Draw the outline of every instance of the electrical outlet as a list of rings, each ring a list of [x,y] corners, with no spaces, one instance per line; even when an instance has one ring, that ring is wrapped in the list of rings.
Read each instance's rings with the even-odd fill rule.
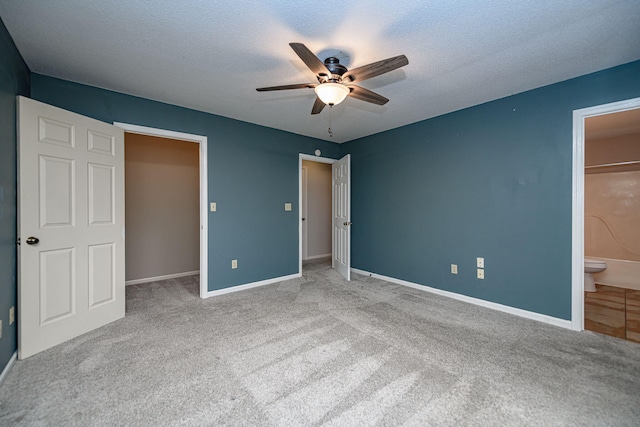
[[[235,259],[231,261],[231,267],[232,269],[236,269],[238,267],[237,260],[236,261]]]
[[[484,268],[484,258],[480,257],[477,257],[477,268]]]
[[[458,266],[455,264],[451,264],[451,274],[458,274]]]
[[[292,211],[292,204],[290,203],[285,203],[285,211]]]
[[[13,305],[9,310],[9,323],[10,325],[14,323],[15,319],[15,308]]]
[[[217,206],[216,202],[210,202],[210,211],[212,212],[216,212],[217,208]]]
[[[484,269],[478,268],[477,271],[477,278],[479,279],[483,279],[485,278],[484,273]]]

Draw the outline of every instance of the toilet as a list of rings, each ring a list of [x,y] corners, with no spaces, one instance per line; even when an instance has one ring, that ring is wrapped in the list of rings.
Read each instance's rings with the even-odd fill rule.
[[[591,258],[584,258],[584,291],[589,292],[596,292],[595,281],[591,273],[597,273],[603,271],[608,267],[605,261]]]

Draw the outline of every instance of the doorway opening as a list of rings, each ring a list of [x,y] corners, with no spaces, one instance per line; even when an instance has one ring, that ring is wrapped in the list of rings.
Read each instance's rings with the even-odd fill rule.
[[[191,240],[197,240],[197,245],[199,249],[199,259],[197,263],[200,277],[199,294],[201,298],[205,298],[208,291],[208,269],[207,254],[208,244],[207,175],[207,137],[122,123],[113,124],[125,130],[127,136],[133,137],[139,141],[140,145],[157,143],[158,151],[162,148],[170,148],[170,144],[197,143],[198,170],[197,174],[198,190],[197,198],[198,202],[197,213],[161,212],[154,218],[148,218],[149,221],[157,220],[158,226],[162,226],[162,222],[176,217],[191,218],[191,221],[197,221],[198,236],[191,236]],[[127,284],[141,283],[151,279],[158,280],[195,274],[197,270],[175,272],[175,274],[162,274],[148,277],[148,268],[154,268],[153,263],[138,267],[138,271],[130,265],[126,266],[127,273],[142,277],[143,278],[132,277],[127,279]],[[158,262],[158,257],[148,252],[154,249],[159,250],[152,245],[151,249],[137,248],[142,250],[135,254],[143,259],[154,258]],[[176,170],[177,176],[181,176],[180,180],[183,181],[192,179],[187,171]],[[189,265],[189,260],[181,260],[173,258],[171,262],[177,265]],[[173,227],[175,232],[180,233],[183,226],[188,227],[188,224],[181,224]],[[148,235],[139,235],[137,239],[153,239]],[[149,187],[143,186],[137,191],[152,191]],[[149,182],[145,185],[159,187],[158,182]],[[189,153],[183,153],[178,157],[187,158]],[[188,255],[188,250],[181,252],[181,256]],[[140,224],[145,222],[145,218],[138,218]],[[144,233],[144,230],[137,230],[132,233]],[[134,213],[134,218],[141,215],[140,213]],[[185,237],[189,240],[187,236],[181,236],[180,240],[183,241]],[[171,235],[164,236],[172,241]],[[155,199],[162,199],[161,194]],[[184,169],[178,165],[176,169]],[[195,248],[190,252],[198,252]],[[183,233],[190,233],[187,229]],[[160,255],[164,249],[160,248]],[[163,192],[163,188],[157,189]],[[125,177],[125,181],[130,178]]]
[[[300,204],[302,233],[301,235],[303,267],[312,263],[330,263],[332,252],[332,164],[307,160],[302,160],[301,179],[301,191],[302,195]]]
[[[315,261],[322,262],[326,258],[332,258],[333,251],[332,224],[332,165],[338,160],[323,157],[300,154],[299,159],[299,272],[302,275],[303,261]],[[309,195],[310,190],[313,194],[313,199],[310,204]],[[311,219],[310,215],[314,215],[315,219]],[[310,246],[310,238],[313,242]]]
[[[585,146],[586,124],[587,119],[599,116],[636,109],[640,109],[640,98],[633,99],[581,109],[573,111],[573,151],[572,222],[572,315],[571,320],[572,330],[584,331],[584,286],[585,228]]]
[[[585,127],[585,261],[589,274],[585,274],[585,292],[584,329],[640,343],[640,326],[634,320],[634,314],[640,304],[640,108],[586,118]]]

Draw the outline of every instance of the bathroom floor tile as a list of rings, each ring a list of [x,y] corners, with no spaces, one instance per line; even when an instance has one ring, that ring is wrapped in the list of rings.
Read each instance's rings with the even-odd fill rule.
[[[640,342],[640,291],[627,289],[626,292],[626,339],[630,341]]]
[[[625,339],[626,335],[625,331],[626,327],[625,316],[625,289],[601,285],[597,285],[597,292],[585,292],[585,305],[584,309],[585,319],[585,329]]]

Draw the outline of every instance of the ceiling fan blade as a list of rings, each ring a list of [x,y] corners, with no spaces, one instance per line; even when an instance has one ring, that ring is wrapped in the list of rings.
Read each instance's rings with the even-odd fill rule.
[[[322,111],[325,106],[324,102],[321,101],[320,98],[316,97],[316,99],[313,105],[311,113],[312,115],[317,114],[318,114]]]
[[[347,82],[362,81],[394,70],[401,67],[408,65],[408,58],[404,55],[399,55],[356,68],[348,71],[343,76],[343,81]]]
[[[374,92],[359,86],[353,85],[349,85],[350,92],[348,96],[368,102],[373,103],[379,105],[383,105],[385,104],[390,100]]]
[[[303,44],[301,43],[289,43],[291,47],[300,58],[314,74],[321,75],[330,76],[331,72],[327,68],[324,63]]]
[[[296,84],[286,85],[267,87],[259,88],[255,89],[260,92],[263,91],[290,90],[289,89],[313,88],[314,88],[318,85],[317,84],[309,83],[304,83],[300,84]]]

